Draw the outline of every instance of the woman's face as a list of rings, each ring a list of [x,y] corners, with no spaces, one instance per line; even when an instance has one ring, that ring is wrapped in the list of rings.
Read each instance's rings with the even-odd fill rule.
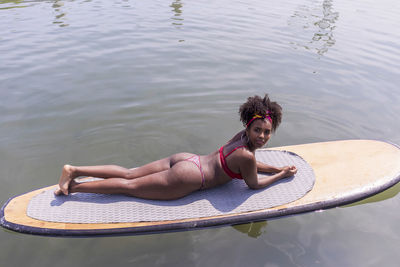
[[[270,138],[271,134],[272,125],[270,121],[266,119],[256,119],[250,126],[250,127],[246,129],[246,132],[250,142],[251,146],[257,149],[262,147],[267,143]]]

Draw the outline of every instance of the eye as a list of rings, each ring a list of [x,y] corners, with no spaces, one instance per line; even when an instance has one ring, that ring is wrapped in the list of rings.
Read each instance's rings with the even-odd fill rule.
[[[266,130],[265,133],[265,135],[269,135],[271,132],[271,130]]]

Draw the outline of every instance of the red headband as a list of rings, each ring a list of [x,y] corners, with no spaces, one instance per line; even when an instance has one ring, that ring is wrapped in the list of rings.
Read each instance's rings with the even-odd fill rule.
[[[247,127],[256,119],[268,119],[272,125],[272,119],[267,111],[267,114],[265,116],[259,115],[257,114],[253,116],[251,120],[247,123],[246,127]]]

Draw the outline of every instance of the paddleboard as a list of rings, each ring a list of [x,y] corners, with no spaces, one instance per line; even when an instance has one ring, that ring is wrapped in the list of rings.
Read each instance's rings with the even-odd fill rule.
[[[280,205],[264,208],[258,206],[253,210],[238,211],[234,210],[227,211],[220,205],[218,215],[208,216],[195,215],[194,217],[184,217],[177,219],[116,222],[74,222],[41,220],[28,215],[28,206],[40,195],[53,190],[58,186],[54,185],[10,198],[2,207],[0,224],[4,227],[13,231],[32,234],[56,236],[77,236],[150,233],[176,231],[215,226],[240,224],[296,214],[331,208],[351,203],[374,195],[387,189],[400,181],[400,149],[398,145],[376,140],[342,140],[271,148],[265,149],[270,152],[277,151],[288,151],[304,160],[311,167],[315,180],[308,191],[304,195],[293,201]],[[71,196],[65,196],[63,201],[53,201],[51,205],[65,205]],[[159,209],[172,208],[166,201]],[[119,200],[111,201],[107,200],[102,205],[108,205]],[[285,181],[278,185],[285,189]],[[83,213],[90,213],[90,210],[79,210]],[[91,198],[85,202],[92,202]],[[222,198],[221,203],[227,201]],[[113,213],[113,209],[107,212]]]

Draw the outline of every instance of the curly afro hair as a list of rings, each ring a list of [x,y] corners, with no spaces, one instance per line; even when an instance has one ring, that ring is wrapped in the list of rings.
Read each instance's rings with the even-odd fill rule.
[[[281,122],[282,116],[282,109],[280,105],[276,102],[271,102],[267,94],[265,94],[264,98],[259,97],[261,96],[256,95],[253,97],[249,97],[246,102],[241,105],[239,111],[241,121],[245,127],[250,120],[256,115],[266,116],[268,113],[272,120],[272,132],[275,132]]]

